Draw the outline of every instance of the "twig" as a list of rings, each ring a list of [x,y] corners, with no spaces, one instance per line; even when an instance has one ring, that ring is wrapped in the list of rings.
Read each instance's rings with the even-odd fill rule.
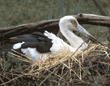
[[[3,41],[8,39],[12,37],[14,37],[18,35],[26,34],[31,33],[35,31],[45,32],[44,31],[46,30],[51,32],[55,34],[57,34],[59,29],[58,23],[59,21],[59,19],[54,19],[50,20],[46,20],[34,23],[24,24],[16,26],[4,28],[0,29],[0,41]],[[91,14],[81,14],[81,16],[79,15],[71,15],[75,17],[76,17],[76,18],[80,24],[90,24],[95,25],[106,26],[110,26],[110,17],[97,15]]]
[[[21,76],[14,78],[7,82],[0,84],[3,85],[10,83],[10,82],[23,76],[22,74]]]
[[[55,72],[62,64],[61,63],[58,67],[53,70],[54,71],[50,73],[39,85],[40,86],[41,86],[46,79],[50,77],[49,76]]]
[[[100,12],[103,16],[108,16],[106,14],[101,7],[97,2],[96,0],[93,0],[95,4],[99,10]],[[110,27],[108,27],[109,33],[109,37],[107,37],[107,38],[110,43]]]

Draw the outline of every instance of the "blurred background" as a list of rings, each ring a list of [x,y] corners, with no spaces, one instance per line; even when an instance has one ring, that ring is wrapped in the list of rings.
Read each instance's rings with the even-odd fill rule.
[[[44,20],[55,19],[63,17],[61,16],[70,15],[76,15],[80,13],[94,14],[98,15],[102,15],[102,13],[100,11],[97,7],[94,1],[96,1],[99,6],[100,4],[101,11],[102,9],[104,13],[103,15],[110,16],[110,0],[4,0],[0,0],[0,29],[2,29],[8,27],[14,26],[22,24],[33,23],[38,22]],[[21,71],[28,67],[29,66],[23,63],[22,59],[17,58],[12,55],[9,54],[6,58],[6,59],[4,58],[5,56],[5,52],[2,57],[3,57],[4,59],[0,59],[3,64],[4,69],[3,71],[1,70],[0,72],[4,74],[5,77],[4,70],[5,72],[5,73],[11,71],[15,69]],[[108,27],[99,26],[84,24],[82,26],[101,42],[108,42],[107,38],[109,35],[109,31]],[[93,83],[98,83],[98,80],[96,76],[96,79],[94,79]],[[59,36],[65,40],[64,37],[63,38],[59,32],[58,36]],[[109,64],[108,66],[108,71],[109,69]],[[102,86],[98,84],[97,86]],[[0,81],[1,84],[3,82],[1,81]],[[3,80],[4,78],[4,77],[2,78]],[[87,72],[88,74],[88,69]],[[1,63],[0,65],[1,67]]]
[[[83,13],[94,14],[101,15],[100,11],[99,10],[96,6],[94,2],[94,0],[22,0],[0,0],[0,27],[1,29],[5,27],[9,27],[18,25],[22,24],[38,22],[39,21],[51,19],[60,18],[63,16],[68,15],[77,15],[79,13]],[[100,40],[98,41],[107,41],[106,36],[108,36],[108,28],[106,27],[91,25],[81,25],[86,29],[94,36]],[[108,17],[110,14],[110,9],[109,0],[96,0],[99,5],[100,5],[102,9],[106,14]],[[103,38],[104,37],[106,38]]]
[[[94,2],[94,0],[4,0],[0,0],[0,27],[1,29],[5,27],[9,27],[18,25],[22,24],[38,22],[39,21],[51,19],[60,18],[65,15],[77,15],[79,13],[83,13],[94,14],[101,15],[100,11],[99,10],[96,6]],[[94,36],[100,40],[98,41],[107,41],[106,36],[108,36],[108,28],[106,27],[91,25],[81,25],[86,29]],[[95,0],[100,5],[102,9],[106,14],[108,17],[110,14],[110,9],[109,0]],[[104,37],[106,38],[103,38]]]

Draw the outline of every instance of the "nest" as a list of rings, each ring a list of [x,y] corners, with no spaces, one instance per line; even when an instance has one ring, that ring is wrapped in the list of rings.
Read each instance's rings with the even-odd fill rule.
[[[106,47],[99,44],[95,44],[89,43],[89,47],[82,52],[81,52],[77,50],[77,51],[73,53],[67,50],[61,50],[58,52],[53,54],[47,58],[43,59],[42,58],[37,61],[38,62],[33,62],[26,57],[22,55],[19,55],[8,52],[8,56],[6,53],[1,56],[6,58],[9,56],[11,56],[11,58],[15,58],[18,60],[13,60],[2,62],[0,70],[1,74],[0,75],[0,85],[3,86],[15,85],[16,86],[56,86],[77,86],[82,85],[86,86],[91,85],[108,85],[110,84],[109,79],[110,81],[109,75],[110,77],[110,69],[109,71],[110,65],[110,61],[109,52],[108,54],[109,49]],[[22,70],[16,70],[16,66],[15,68],[14,66],[18,64],[15,63],[21,63]],[[11,64],[7,69],[6,71],[4,65],[5,64],[7,64],[4,62],[7,62]],[[14,65],[13,68],[12,69],[12,65]],[[25,64],[25,68],[24,66]]]

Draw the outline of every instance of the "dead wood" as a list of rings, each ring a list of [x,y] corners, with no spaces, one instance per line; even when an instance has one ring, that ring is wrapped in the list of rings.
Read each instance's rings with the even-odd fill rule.
[[[1,28],[0,31],[0,41],[6,40],[10,38],[11,37],[17,36],[18,35],[27,34],[35,31],[39,31],[44,32],[46,30],[47,30],[55,34],[57,34],[57,33],[59,29],[58,25],[59,19],[54,19],[50,20],[46,20],[34,23],[24,24],[16,26],[5,28]],[[109,27],[110,25],[110,17],[106,16],[97,15],[93,14],[80,14],[78,15],[73,15],[75,18],[76,16],[76,18],[80,24],[87,24],[96,25],[105,26]]]

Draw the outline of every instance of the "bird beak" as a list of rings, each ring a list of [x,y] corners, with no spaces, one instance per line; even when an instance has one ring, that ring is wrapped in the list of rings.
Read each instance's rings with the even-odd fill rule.
[[[104,45],[95,38],[87,31],[80,25],[78,23],[76,31],[80,32],[81,33],[93,42],[100,43],[98,44]]]

